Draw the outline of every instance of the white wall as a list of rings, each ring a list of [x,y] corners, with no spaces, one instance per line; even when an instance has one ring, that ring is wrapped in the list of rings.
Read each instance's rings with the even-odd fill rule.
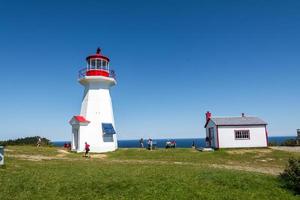
[[[115,84],[115,82],[112,78],[103,77],[99,76],[100,77],[86,77],[85,81],[81,80],[80,83],[85,86],[80,115],[86,118],[90,123],[86,126],[80,126],[79,131],[79,147],[77,151],[80,152],[84,151],[85,146],[85,142],[89,143],[91,152],[104,152],[113,151],[117,149],[117,137],[115,133],[113,136],[113,142],[104,142],[103,137],[102,127],[102,123],[111,123],[116,130],[114,120],[112,104],[109,87]]]
[[[220,148],[234,148],[253,147],[267,147],[267,143],[265,126],[263,125],[261,126],[218,126],[219,147]],[[249,130],[250,132],[250,139],[236,140],[235,137],[235,130]]]

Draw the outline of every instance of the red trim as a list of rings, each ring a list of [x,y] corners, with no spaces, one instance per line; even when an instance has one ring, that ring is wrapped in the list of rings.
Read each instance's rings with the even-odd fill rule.
[[[262,125],[266,126],[266,124],[227,124],[229,125],[225,124],[227,125],[219,124],[217,125],[220,126],[262,126]]]
[[[108,62],[109,62],[109,58],[105,56],[104,57],[101,53],[101,49],[99,48],[97,48],[96,53],[96,54],[88,56],[86,59],[88,61],[91,59],[96,58],[100,58],[106,60]]]
[[[205,126],[203,127],[206,128],[210,120],[209,118],[206,122]]]
[[[219,148],[219,137],[218,126],[216,126],[217,140],[217,148]]]
[[[211,118],[211,114],[208,110],[205,115],[206,115],[206,120],[209,120]]]
[[[89,123],[91,121],[86,120],[85,117],[81,116],[77,115],[79,116],[74,116],[74,117],[77,121],[85,123]]]
[[[87,70],[86,72],[86,76],[102,76],[109,77],[109,72],[102,70]]]
[[[211,118],[211,114],[208,110],[205,115],[206,117],[206,123],[204,127],[205,129],[206,127],[209,122]]]
[[[107,57],[100,54],[93,54],[95,55],[91,55],[86,58],[87,61],[94,58],[100,58],[106,60],[108,62],[111,60]]]
[[[267,129],[265,124],[265,128],[266,140],[266,144],[268,147],[268,134]]]

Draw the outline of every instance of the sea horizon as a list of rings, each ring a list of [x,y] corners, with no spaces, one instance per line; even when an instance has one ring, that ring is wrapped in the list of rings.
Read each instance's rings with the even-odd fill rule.
[[[180,148],[190,148],[194,142],[197,147],[204,147],[205,145],[205,138],[164,138],[158,139],[152,138],[152,139],[156,144],[158,148],[164,148],[167,141],[176,141],[176,146]],[[137,139],[122,139],[118,140],[118,147],[121,148],[136,148],[140,147],[140,143],[139,142],[141,138]],[[281,143],[286,140],[290,139],[294,139],[297,137],[295,136],[269,136],[268,139],[269,142]],[[69,143],[72,142],[67,140],[65,141],[52,141],[53,145],[58,147],[62,147],[65,143]],[[144,146],[146,145],[148,138],[143,138],[144,142]]]

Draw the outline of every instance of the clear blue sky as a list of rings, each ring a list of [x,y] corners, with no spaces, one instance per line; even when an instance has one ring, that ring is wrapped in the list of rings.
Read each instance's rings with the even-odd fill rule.
[[[204,114],[208,109],[214,116],[236,116],[243,112],[249,115],[259,116],[269,123],[268,127],[270,136],[283,135],[295,135],[300,125],[300,1],[212,1],[87,1],[0,1],[0,63],[1,69],[0,100],[0,139],[5,139],[33,135],[40,135],[55,140],[69,140],[71,136],[71,128],[68,122],[72,115],[79,113],[83,89],[76,79],[78,70],[85,65],[85,57],[94,52],[99,45],[103,51],[109,57],[118,77],[118,85],[111,90],[117,131],[120,139],[145,138],[175,138],[204,137]]]

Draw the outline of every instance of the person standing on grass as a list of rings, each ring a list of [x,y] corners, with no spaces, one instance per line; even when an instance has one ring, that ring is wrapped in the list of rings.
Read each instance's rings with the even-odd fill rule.
[[[152,150],[153,146],[153,142],[151,138],[149,138],[148,141],[148,146],[149,150]]]
[[[42,142],[41,138],[39,136],[37,143],[37,147],[40,147]]]
[[[194,139],[192,143],[192,148],[196,148]]]
[[[153,141],[154,140],[150,139],[150,150],[153,150]]]
[[[142,137],[140,140],[140,148],[144,148],[144,141]]]
[[[150,137],[147,142],[148,146],[149,151],[150,149],[150,139],[151,141]]]
[[[86,141],[85,144],[85,155],[83,156],[88,157],[89,157],[90,146]]]

